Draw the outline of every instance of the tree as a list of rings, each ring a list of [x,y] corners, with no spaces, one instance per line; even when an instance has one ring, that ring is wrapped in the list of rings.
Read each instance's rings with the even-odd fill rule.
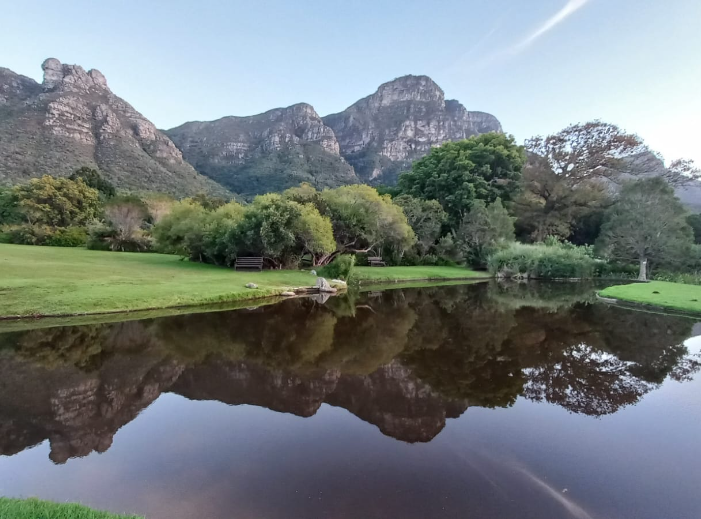
[[[245,213],[245,208],[239,203],[232,201],[207,214],[204,220],[204,226],[202,242],[204,255],[207,261],[219,265],[226,265],[230,264],[230,260],[229,253],[232,247],[227,241],[227,235],[240,224]]]
[[[407,217],[407,221],[416,236],[417,241],[415,246],[419,256],[424,256],[435,245],[441,234],[442,227],[447,219],[447,215],[438,201],[434,200],[424,200],[407,195],[402,195],[393,199],[393,202],[401,207]]]
[[[693,233],[686,221],[686,211],[674,194],[673,190],[662,178],[656,177],[625,184],[620,193],[618,201],[608,211],[602,230],[600,245],[612,259],[624,261],[639,261],[639,278],[642,282],[647,280],[647,267],[649,261],[660,263],[675,261],[681,251],[693,242]]]
[[[523,172],[520,195],[516,198],[513,209],[517,219],[516,225],[520,234],[526,234],[534,241],[541,241],[550,234],[567,240],[577,228],[586,225],[593,214],[602,212],[610,203],[609,184],[617,181],[623,174],[630,175],[636,161],[632,159],[646,154],[647,149],[639,137],[625,132],[615,125],[598,121],[572,125],[555,134],[544,137],[537,136],[527,140],[525,146],[528,153],[528,162]]]
[[[97,190],[106,199],[113,198],[116,194],[115,187],[108,181],[101,176],[97,170],[84,166],[77,170],[71,175],[68,178],[72,180],[76,180],[81,179],[90,187]]]
[[[366,185],[351,185],[320,192],[324,207],[332,223],[336,244],[336,251],[319,260],[322,265],[328,263],[339,253],[350,253],[367,252],[384,248],[392,250],[396,255],[401,256],[405,250],[415,243],[416,238],[401,207],[393,203],[388,195],[379,195],[375,189]]]
[[[521,183],[521,189],[512,206],[517,219],[516,225],[520,235],[527,235],[532,240],[538,242],[543,241],[546,236],[556,236],[566,240],[593,215],[600,213],[611,203],[609,192],[603,181],[592,177],[583,179],[578,176],[570,176],[555,172],[547,158],[530,154],[528,162],[524,168]]]
[[[213,211],[226,204],[226,202],[223,198],[211,196],[204,193],[199,193],[189,199],[191,201],[200,205],[205,209],[209,211]]]
[[[637,135],[627,133],[615,125],[598,121],[592,121],[582,124],[572,125],[555,134],[544,137],[536,136],[526,141],[526,150],[532,154],[545,159],[554,173],[566,180],[568,185],[572,187],[592,179],[614,179],[620,174],[629,172],[629,162],[625,159],[648,150]]]
[[[294,229],[298,242],[301,246],[301,251],[303,255],[307,253],[311,255],[314,267],[319,264],[319,259],[331,252],[335,250],[335,240],[333,234],[333,228],[330,219],[321,215],[315,206],[311,204],[300,204],[300,213]]]
[[[473,204],[473,200],[483,200],[489,204],[499,198],[506,202],[510,200],[517,189],[521,171],[525,161],[525,157],[522,146],[517,146],[513,137],[495,133],[488,133],[458,142],[450,142],[432,149],[430,153],[413,164],[411,170],[400,175],[398,184],[400,193],[427,200],[437,200],[448,215],[452,228],[456,229]]]
[[[173,204],[169,213],[163,217],[153,228],[153,235],[158,251],[177,254],[195,260],[202,260],[205,223],[207,216],[207,211],[201,206],[188,201],[182,201]]]
[[[316,257],[324,257],[332,252],[335,245],[331,223],[327,218],[322,216],[312,204],[302,204],[286,198],[279,194],[257,195],[252,204],[246,207],[241,223],[231,230],[225,238],[231,247],[230,253],[232,258],[240,254],[254,254],[264,256],[274,267],[295,266],[303,254],[309,253]]]
[[[19,201],[15,190],[11,188],[0,187],[0,225],[19,223],[22,219],[22,215],[19,206]]]
[[[105,207],[105,217],[114,230],[114,236],[109,239],[111,250],[143,250],[147,249],[149,245],[141,229],[148,215],[148,210],[144,202],[137,197],[133,196],[126,196],[118,198],[113,198]]]
[[[151,223],[156,224],[160,222],[171,210],[177,202],[170,196],[163,194],[157,194],[151,193],[145,196],[143,200],[147,207],[149,212],[149,218]]]
[[[701,244],[701,214],[689,214],[686,219],[687,223],[692,229],[694,237],[694,242],[697,244]]]
[[[486,267],[488,257],[501,246],[514,240],[514,220],[503,206],[500,199],[487,206],[482,200],[475,201],[471,210],[466,216],[456,232],[456,236],[462,247],[464,256],[473,266],[482,268]]]
[[[86,185],[82,179],[72,180],[65,178],[57,178],[45,175],[40,178],[31,179],[27,184],[16,186],[15,191],[19,208],[30,224],[40,224],[57,227],[80,226],[85,224],[96,217],[99,209],[100,203],[98,191]]]

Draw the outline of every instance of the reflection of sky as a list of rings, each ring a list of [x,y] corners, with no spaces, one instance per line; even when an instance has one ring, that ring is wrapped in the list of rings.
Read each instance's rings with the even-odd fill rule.
[[[406,444],[388,437],[343,409],[323,405],[315,417],[305,418],[246,405],[230,406],[216,402],[192,401],[167,393],[116,434],[112,447],[106,452],[54,466],[48,459],[48,443],[0,460],[0,494],[44,497],[60,501],[71,500],[115,510],[145,513],[150,519],[190,517],[305,517],[464,517],[468,511],[476,517],[633,517],[637,518],[692,517],[701,507],[697,484],[701,479],[701,443],[695,440],[701,437],[701,379],[688,383],[665,382],[661,388],[646,395],[639,404],[601,418],[570,414],[560,407],[521,399],[510,409],[469,408],[459,419],[449,420],[445,429],[429,444]]]

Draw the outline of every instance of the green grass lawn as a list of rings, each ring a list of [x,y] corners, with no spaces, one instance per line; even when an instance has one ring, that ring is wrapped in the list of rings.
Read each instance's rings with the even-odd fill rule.
[[[97,511],[81,505],[75,504],[61,504],[44,501],[32,498],[24,500],[5,498],[0,497],[0,518],[5,519],[140,519],[139,516],[128,515],[130,516],[112,514],[107,512]]]
[[[408,267],[356,267],[354,272],[362,284],[370,282],[383,282],[421,280],[444,280],[489,277],[488,272],[477,272],[461,267],[412,266]]]
[[[275,295],[289,288],[314,285],[315,277],[308,272],[296,271],[267,270],[262,272],[236,272],[231,269],[184,261],[175,256],[156,254],[91,251],[81,248],[40,247],[0,244],[0,316],[65,315],[130,311],[239,301]],[[475,274],[465,269],[445,267],[411,267],[359,268],[357,272],[360,281],[369,282],[421,279],[454,279],[463,278]],[[259,289],[246,289],[245,284],[251,282],[257,284]]]
[[[635,283],[624,285],[618,285],[607,288],[599,292],[600,296],[630,302],[653,305],[673,309],[701,313],[701,286],[657,281],[646,283]]]

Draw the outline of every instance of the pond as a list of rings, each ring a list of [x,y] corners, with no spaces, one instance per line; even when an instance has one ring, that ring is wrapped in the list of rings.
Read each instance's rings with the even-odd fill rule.
[[[0,495],[80,502],[101,509],[142,514],[151,519],[206,518],[685,518],[701,517],[701,385],[698,328],[693,319],[615,308],[596,301],[592,287],[575,284],[510,285],[484,284],[380,291],[326,300],[296,299],[264,307],[84,326],[51,327],[0,334]]]

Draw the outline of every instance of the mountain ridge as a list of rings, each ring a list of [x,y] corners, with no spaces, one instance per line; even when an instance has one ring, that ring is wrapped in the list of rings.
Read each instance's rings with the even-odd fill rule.
[[[46,174],[65,176],[82,166],[96,167],[118,187],[130,190],[155,190],[180,195],[195,194],[199,192],[225,194],[226,190],[198,173],[183,158],[176,146],[146,118],[123,99],[112,93],[104,76],[96,69],[85,70],[78,65],[67,65],[54,58],[49,58],[42,63],[43,81],[39,83],[28,77],[17,74],[6,68],[0,69],[0,182],[16,182]]]

